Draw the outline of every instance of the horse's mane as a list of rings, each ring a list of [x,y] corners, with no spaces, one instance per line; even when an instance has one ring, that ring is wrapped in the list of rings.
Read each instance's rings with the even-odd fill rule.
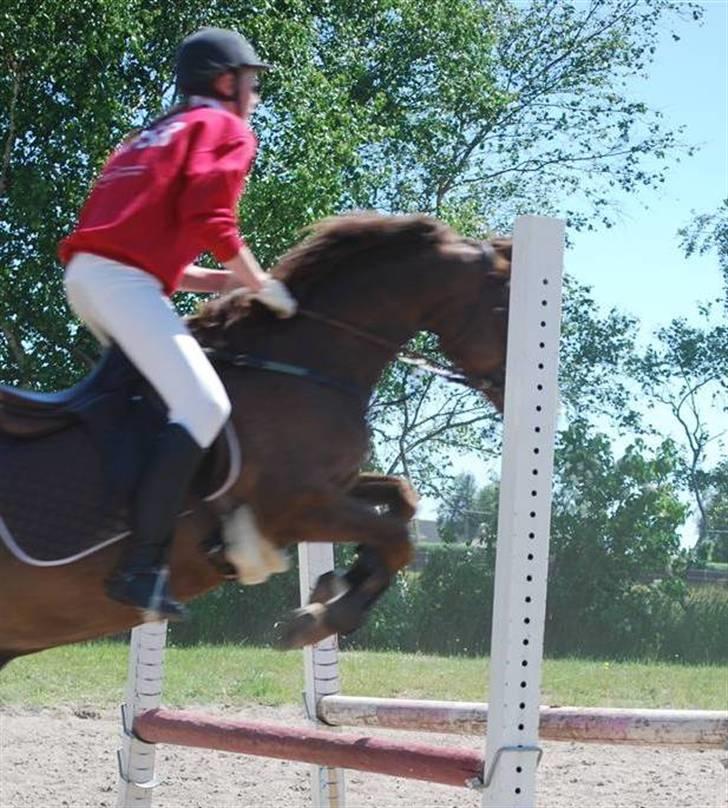
[[[369,212],[357,212],[323,219],[307,229],[305,238],[286,253],[271,270],[271,274],[286,284],[300,304],[304,305],[313,288],[336,273],[353,271],[365,256],[368,265],[377,254],[395,258],[404,254],[411,255],[419,249],[453,241],[461,238],[449,226],[433,218],[422,215],[385,215]],[[189,321],[193,328],[225,327],[253,312],[246,293],[234,292],[227,295],[206,301]]]
[[[273,275],[286,283],[294,293],[304,294],[309,287],[339,271],[350,271],[361,257],[365,255],[369,263],[373,254],[385,252],[390,257],[397,257],[404,253],[410,254],[418,249],[452,241],[460,238],[449,226],[433,218],[422,215],[408,215],[388,216],[370,212],[360,212],[326,218],[310,227],[303,241],[287,252],[272,270]]]

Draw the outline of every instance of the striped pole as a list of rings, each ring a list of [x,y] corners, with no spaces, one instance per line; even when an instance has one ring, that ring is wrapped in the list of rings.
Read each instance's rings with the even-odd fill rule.
[[[327,768],[345,768],[454,786],[467,786],[478,779],[483,763],[482,758],[476,751],[397,742],[364,736],[290,727],[282,724],[222,719],[194,712],[158,709],[138,714],[134,724],[135,734],[146,743],[162,743],[304,762]]]
[[[161,701],[163,678],[163,662],[166,643],[167,622],[142,624],[131,631],[126,697],[122,708],[122,745],[117,754],[119,773],[117,797],[117,808],[151,808],[154,788],[157,784],[155,780],[155,747],[145,743],[132,734],[133,721],[139,713],[158,707]]]
[[[728,748],[728,711],[563,707],[542,707],[540,707],[539,733],[546,740],[624,745],[677,746],[699,749],[714,748]],[[330,726],[371,727],[412,731],[477,735],[486,732],[488,721],[488,703],[359,697],[337,695],[321,698],[318,707],[319,718]]]

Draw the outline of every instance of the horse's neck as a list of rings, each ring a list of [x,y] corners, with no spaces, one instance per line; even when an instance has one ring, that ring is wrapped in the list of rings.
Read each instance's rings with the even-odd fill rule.
[[[396,356],[400,348],[416,333],[424,327],[425,313],[432,310],[443,291],[443,281],[421,265],[375,268],[368,275],[364,286],[361,276],[352,279],[351,286],[342,285],[302,301],[302,308],[344,324],[339,326],[301,315],[293,321],[263,329],[250,329],[244,325],[231,348],[306,368],[322,375],[341,380],[364,391],[373,391],[385,368]]]
[[[413,268],[409,280],[400,267],[396,273],[372,272],[370,293],[361,294],[353,291],[337,300],[323,298],[305,306],[313,311],[327,315],[343,324],[342,326],[330,325],[315,327],[318,337],[318,347],[311,357],[333,362],[347,378],[359,386],[373,389],[388,364],[395,359],[398,352],[424,325],[424,312],[430,308],[432,295],[421,272],[418,278]]]

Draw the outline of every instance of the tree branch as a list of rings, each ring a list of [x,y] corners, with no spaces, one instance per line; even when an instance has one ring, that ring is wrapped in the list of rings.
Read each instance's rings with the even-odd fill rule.
[[[8,133],[3,151],[2,159],[0,163],[0,197],[4,196],[7,188],[10,161],[15,138],[15,127],[16,125],[15,114],[20,87],[20,83],[21,75],[15,62],[11,61],[9,67],[13,75],[12,93],[8,110]]]
[[[0,331],[7,341],[10,352],[14,359],[22,377],[23,370],[27,363],[27,355],[23,348],[21,343],[8,323],[0,322]]]

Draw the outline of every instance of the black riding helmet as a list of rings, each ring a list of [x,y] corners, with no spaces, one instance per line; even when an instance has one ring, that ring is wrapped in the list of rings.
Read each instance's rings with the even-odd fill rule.
[[[237,100],[237,94],[231,97],[223,96],[213,88],[213,81],[220,75],[229,71],[236,71],[246,67],[262,70],[270,69],[271,66],[261,61],[251,44],[237,32],[208,26],[186,37],[179,46],[176,59],[176,77],[177,93],[182,96],[199,95],[212,96],[232,101]]]

